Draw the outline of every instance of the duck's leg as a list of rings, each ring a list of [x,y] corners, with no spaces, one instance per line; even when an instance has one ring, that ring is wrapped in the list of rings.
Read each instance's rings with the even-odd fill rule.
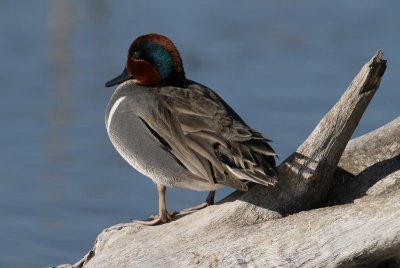
[[[215,191],[210,191],[207,196],[206,199],[206,201],[194,207],[189,208],[182,211],[180,212],[182,213],[187,212],[191,212],[195,211],[200,210],[214,204]]]
[[[162,223],[166,223],[166,222],[171,220],[173,216],[174,216],[178,213],[176,212],[168,213],[166,207],[165,194],[166,190],[166,186],[159,184],[157,184],[157,188],[159,201],[159,214],[155,216],[152,220],[148,221],[133,221],[135,222],[143,225],[147,225],[151,226],[156,225]]]
[[[210,191],[207,196],[206,199],[206,203],[209,205],[213,205],[214,203],[215,191]]]

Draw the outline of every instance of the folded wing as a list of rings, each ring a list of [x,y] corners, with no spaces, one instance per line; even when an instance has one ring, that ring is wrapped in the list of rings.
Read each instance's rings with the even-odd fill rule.
[[[187,176],[191,179],[207,180],[212,184],[216,183],[233,187],[243,191],[247,190],[247,186],[241,180],[248,180],[265,185],[275,184],[276,180],[275,159],[276,154],[269,144],[270,140],[266,139],[258,132],[248,127],[238,115],[213,91],[192,81],[187,88],[169,87],[158,88],[159,99],[158,108],[153,111],[152,118],[142,118],[151,130],[157,134],[160,141],[188,171]]]

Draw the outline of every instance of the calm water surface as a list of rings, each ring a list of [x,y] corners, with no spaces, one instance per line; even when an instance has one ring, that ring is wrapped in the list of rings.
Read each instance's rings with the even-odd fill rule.
[[[305,139],[315,125],[337,100],[358,70],[381,47],[388,61],[388,68],[380,89],[359,126],[356,135],[368,132],[399,116],[400,86],[400,1],[336,1],[322,4],[318,1],[218,1],[202,1],[195,4],[184,1],[113,1],[109,0],[65,1],[0,1],[0,78],[2,90],[0,117],[2,128],[0,135],[1,154],[0,165],[0,267],[39,267],[75,262],[91,248],[98,232],[113,224],[146,217],[157,210],[156,190],[153,183],[129,167],[115,151],[108,139],[104,125],[104,112],[112,90],[103,87],[105,82],[122,71],[128,45],[138,35],[150,32],[159,32],[171,37],[181,52],[188,77],[214,88],[250,125],[275,141],[273,145],[283,161]],[[168,191],[168,204],[171,209],[182,209],[202,202],[206,194],[174,189]],[[227,189],[219,193],[219,198],[231,192]]]

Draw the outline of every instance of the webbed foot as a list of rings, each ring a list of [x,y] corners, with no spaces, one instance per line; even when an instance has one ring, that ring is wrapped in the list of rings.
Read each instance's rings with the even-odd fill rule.
[[[200,204],[195,206],[181,211],[180,213],[184,213],[193,212],[200,210],[214,204],[215,191],[210,191],[208,195],[207,196],[206,201]]]
[[[150,220],[146,221],[134,220],[133,222],[143,225],[149,226],[153,226],[166,223],[172,221],[172,220],[175,216],[179,214],[177,211],[169,212],[164,211],[167,213],[162,213],[159,215],[155,215],[150,217]]]

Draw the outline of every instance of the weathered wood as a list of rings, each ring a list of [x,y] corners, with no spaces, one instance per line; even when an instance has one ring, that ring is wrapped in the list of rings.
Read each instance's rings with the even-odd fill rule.
[[[96,255],[84,267],[238,267],[242,265],[252,267],[371,267],[385,260],[398,256],[400,249],[400,192],[396,191],[382,198],[366,198],[358,203],[313,210],[292,215],[284,218],[255,225],[238,227],[234,223],[218,221],[215,217],[211,218],[224,226],[218,226],[202,219],[197,215],[186,217],[172,224],[151,228],[129,224],[115,226],[103,232],[98,238],[95,248]],[[210,216],[206,211],[202,211],[202,217]],[[396,181],[400,183],[400,174],[397,174]]]
[[[352,202],[356,199],[360,198],[365,195],[377,195],[390,186],[384,185],[382,179],[400,169],[400,116],[388,124],[378,129],[349,142],[341,158],[335,173],[332,185],[331,186],[327,202],[331,205],[343,204]],[[385,183],[393,183],[389,180],[385,180]]]
[[[380,84],[381,79],[386,67],[386,61],[381,59],[383,55],[382,51],[378,51],[374,57],[365,65],[351,83],[340,99],[328,113],[324,117],[306,140],[289,159],[282,164],[280,171],[282,175],[282,179],[286,179],[285,189],[280,193],[287,192],[286,200],[288,212],[294,212],[315,207],[320,205],[322,200],[326,197],[334,171],[345,148],[359,122],[361,117]]]
[[[373,95],[378,87],[386,66],[380,50],[361,70],[339,101],[322,120],[299,149],[279,166],[279,184],[274,187],[253,186],[248,193],[236,192],[217,204],[164,225],[148,227],[132,223],[116,225],[103,231],[97,238],[94,249],[74,266],[82,267],[237,267],[241,266],[260,267],[354,267],[375,265],[397,261],[400,257],[400,171],[399,163],[400,147],[399,131],[400,118],[373,132],[350,142],[346,149],[340,162],[340,168],[336,168],[345,147]],[[326,202],[340,205],[304,211],[311,208],[325,206]],[[341,194],[349,187],[349,194]],[[363,158],[369,159],[361,164]]]
[[[250,210],[267,209],[268,211],[263,210],[262,215],[253,217],[253,223],[281,217],[282,216],[317,207],[323,204],[329,189],[334,171],[346,145],[359,122],[362,115],[379,86],[386,67],[386,61],[382,59],[383,51],[378,51],[370,61],[366,63],[339,100],[334,106],[324,117],[300,147],[279,166],[279,181],[276,186],[266,188],[260,185],[256,185],[248,193],[235,193],[229,200],[239,199],[247,202],[240,206],[234,206],[238,214],[245,213]],[[246,218],[246,225],[250,219]]]

